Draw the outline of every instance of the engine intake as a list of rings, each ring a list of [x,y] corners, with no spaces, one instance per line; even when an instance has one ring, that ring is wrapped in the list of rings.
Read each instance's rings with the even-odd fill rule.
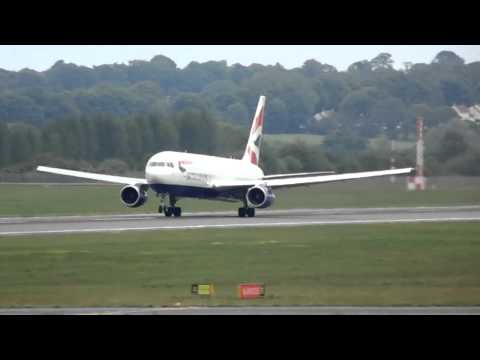
[[[266,208],[272,205],[275,200],[275,196],[271,190],[272,189],[262,186],[255,186],[248,189],[246,195],[247,203],[249,207],[258,208]]]
[[[135,185],[127,185],[122,189],[120,193],[122,202],[128,207],[136,208],[143,205],[148,200],[148,196],[145,190]]]

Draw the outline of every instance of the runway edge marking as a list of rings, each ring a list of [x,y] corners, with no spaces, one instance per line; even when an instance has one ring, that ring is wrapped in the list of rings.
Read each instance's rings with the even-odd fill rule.
[[[68,229],[60,230],[47,230],[16,232],[1,232],[0,236],[40,235],[44,234],[81,233],[114,232],[137,231],[168,230],[182,230],[216,228],[228,228],[251,227],[278,227],[324,225],[347,224],[374,224],[405,223],[428,222],[471,222],[480,221],[480,217],[474,218],[440,218],[418,219],[406,219],[384,220],[348,220],[344,221],[340,220],[326,221],[294,222],[268,223],[257,223],[243,224],[239,223],[231,224],[192,225],[176,226],[159,226],[149,227],[117,228],[95,229],[82,229],[72,230]]]

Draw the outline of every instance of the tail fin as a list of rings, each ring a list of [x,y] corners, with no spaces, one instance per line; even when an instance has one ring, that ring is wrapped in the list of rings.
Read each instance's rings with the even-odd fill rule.
[[[242,160],[251,162],[253,164],[258,165],[260,157],[260,150],[261,146],[263,125],[265,104],[265,96],[260,96],[255,115],[253,121],[247,145]]]

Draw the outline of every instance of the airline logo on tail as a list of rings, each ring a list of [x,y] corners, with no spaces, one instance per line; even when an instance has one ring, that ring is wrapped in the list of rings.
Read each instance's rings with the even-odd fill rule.
[[[263,122],[264,118],[265,100],[265,96],[260,96],[255,115],[253,121],[247,145],[245,152],[242,159],[248,161],[249,161],[253,164],[258,165],[259,160],[260,156],[260,152],[262,137]]]

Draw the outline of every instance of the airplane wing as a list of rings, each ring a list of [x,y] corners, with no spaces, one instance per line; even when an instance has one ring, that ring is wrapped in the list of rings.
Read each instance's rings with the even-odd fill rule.
[[[291,177],[283,178],[251,180],[247,181],[219,181],[212,184],[216,188],[230,188],[251,186],[258,185],[265,185],[272,188],[290,187],[299,186],[305,186],[314,184],[348,180],[386,176],[406,174],[412,173],[415,168],[402,168],[404,169],[399,169],[376,171],[363,172],[328,175],[321,175],[301,177]]]
[[[38,166],[37,171],[49,173],[54,174],[82,178],[113,183],[124,184],[128,185],[143,184],[148,184],[146,179],[124,177],[108,175],[93,173],[78,171],[63,169],[42,166]]]

